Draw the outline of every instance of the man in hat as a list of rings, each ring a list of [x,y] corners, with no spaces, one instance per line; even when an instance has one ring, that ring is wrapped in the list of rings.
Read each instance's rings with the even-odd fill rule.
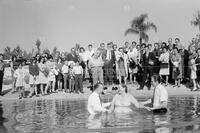
[[[2,93],[3,78],[4,76],[4,65],[3,58],[3,54],[0,53],[0,96],[4,95]]]

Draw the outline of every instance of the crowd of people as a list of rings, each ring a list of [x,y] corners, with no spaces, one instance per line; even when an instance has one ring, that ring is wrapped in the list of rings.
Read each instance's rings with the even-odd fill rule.
[[[137,90],[143,90],[145,85],[149,90],[151,87],[151,77],[155,74],[161,77],[161,82],[167,86],[171,84],[175,87],[180,87],[180,84],[186,82],[190,81],[193,92],[194,91],[200,88],[200,40],[200,34],[195,37],[186,49],[182,44],[179,38],[172,39],[170,37],[167,42],[157,42],[153,44],[141,43],[143,44],[138,44],[134,41],[130,43],[126,42],[120,47],[112,42],[106,44],[102,43],[96,49],[92,44],[88,45],[87,50],[83,47],[76,47],[72,48],[70,53],[66,55],[63,53],[57,52],[55,56],[45,53],[37,53],[31,60],[32,63],[28,64],[28,69],[25,61],[18,63],[15,61],[17,60],[16,56],[12,56],[10,65],[11,69],[13,94],[19,89],[19,98],[25,97],[24,90],[26,77],[29,77],[30,92],[28,97],[46,95],[59,91],[63,91],[67,93],[83,93],[83,81],[88,79],[91,82],[91,91],[97,82],[103,83],[104,85],[123,84],[139,84],[140,86]],[[3,58],[3,53],[0,56],[0,77],[1,79],[0,84],[2,89],[4,67]]]

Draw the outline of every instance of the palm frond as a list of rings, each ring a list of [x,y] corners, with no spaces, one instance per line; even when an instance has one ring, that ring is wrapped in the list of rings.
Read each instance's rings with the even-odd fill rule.
[[[135,19],[131,22],[131,26],[132,28],[137,27],[145,22],[145,21],[148,17],[148,14],[142,14],[138,17],[134,18]]]
[[[156,33],[157,31],[157,26],[152,22],[149,22],[145,23],[145,27],[144,25],[145,29],[143,30],[147,31],[151,29],[153,29]]]
[[[129,34],[139,34],[139,31],[135,29],[130,28],[125,31],[125,36],[127,36]]]

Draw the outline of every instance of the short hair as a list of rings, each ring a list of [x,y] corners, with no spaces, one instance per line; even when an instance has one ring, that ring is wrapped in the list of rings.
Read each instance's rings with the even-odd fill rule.
[[[146,43],[142,43],[142,45],[140,45],[146,47]]]
[[[81,49],[85,51],[84,47],[80,47],[80,51]]]
[[[159,84],[161,80],[159,75],[157,74],[153,75],[152,78],[153,80],[158,82]]]
[[[93,86],[93,91],[97,89],[97,87],[98,89],[101,84],[103,87],[103,84],[104,83],[98,82]]]
[[[127,85],[123,84],[120,86],[123,86],[121,87],[125,89],[125,93],[128,93],[128,89]]]
[[[148,47],[151,46],[152,48],[152,43],[151,45],[149,42]]]
[[[180,41],[180,39],[178,38],[176,38],[174,39]]]
[[[162,50],[166,49],[167,50],[168,50],[168,46],[164,46],[163,48],[162,46]]]
[[[137,43],[134,41],[131,43],[136,45]]]
[[[94,45],[90,44],[89,43],[88,47],[92,47]]]

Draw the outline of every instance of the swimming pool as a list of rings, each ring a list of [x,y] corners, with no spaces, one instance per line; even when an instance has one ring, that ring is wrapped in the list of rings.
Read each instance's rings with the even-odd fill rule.
[[[133,108],[133,113],[129,114],[99,114],[94,117],[90,116],[87,111],[86,106],[87,101],[83,100],[76,100],[72,101],[62,100],[32,100],[0,101],[0,133],[5,133],[3,132],[12,133],[74,133],[85,132],[92,133],[90,132],[101,133],[99,132],[106,133],[152,133],[191,132],[200,132],[200,123],[199,119],[200,113],[200,98],[196,97],[189,97],[179,96],[177,97],[170,97],[169,102],[169,111],[167,114],[159,115],[155,115],[143,109],[139,109]],[[139,98],[139,101],[143,101],[145,98]],[[109,101],[111,99],[104,99],[105,101]]]

